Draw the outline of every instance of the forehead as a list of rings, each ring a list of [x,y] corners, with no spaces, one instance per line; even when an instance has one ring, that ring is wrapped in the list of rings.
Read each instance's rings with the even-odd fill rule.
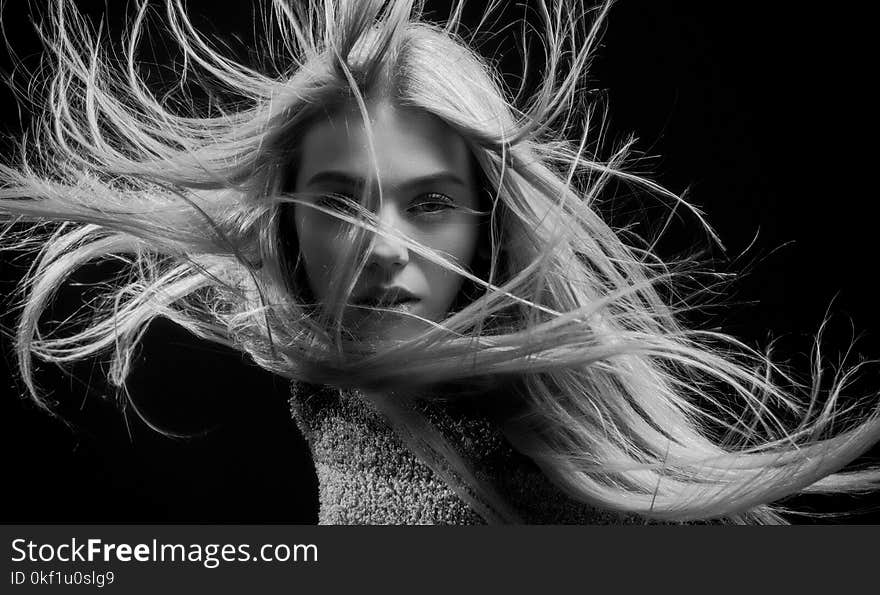
[[[470,152],[464,140],[439,118],[420,110],[397,107],[383,101],[367,105],[377,168],[383,185],[399,185],[410,179],[441,172],[451,172],[466,180],[470,180]],[[369,150],[369,138],[360,112],[355,106],[346,108],[315,121],[307,130],[301,142],[301,157],[297,174],[297,185],[300,186],[317,173],[324,171],[339,171],[355,177],[368,178],[375,168]]]

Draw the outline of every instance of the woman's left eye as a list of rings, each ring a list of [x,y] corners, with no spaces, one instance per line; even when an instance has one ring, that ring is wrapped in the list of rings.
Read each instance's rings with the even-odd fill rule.
[[[443,212],[452,209],[456,207],[454,200],[445,195],[437,193],[430,193],[420,197],[411,203],[407,210],[412,213],[419,214],[434,214]]]

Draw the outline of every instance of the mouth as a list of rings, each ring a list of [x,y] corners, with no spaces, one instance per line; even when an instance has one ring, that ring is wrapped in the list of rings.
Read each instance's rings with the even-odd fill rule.
[[[384,290],[380,289],[369,293],[354,300],[353,305],[400,310],[410,309],[421,301],[421,300],[407,290],[395,288]]]

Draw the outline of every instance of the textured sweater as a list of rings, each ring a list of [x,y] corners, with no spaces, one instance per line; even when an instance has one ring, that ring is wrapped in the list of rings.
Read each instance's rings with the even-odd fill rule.
[[[360,391],[294,384],[290,401],[292,416],[309,444],[317,474],[319,494],[319,524],[484,524],[482,517],[451,489],[443,479],[407,448],[385,419]],[[527,524],[603,524],[644,522],[635,518],[597,509],[571,499],[552,484],[533,462],[513,449],[498,429],[485,416],[470,409],[443,403],[420,401],[417,407],[472,467],[477,478],[490,484]]]

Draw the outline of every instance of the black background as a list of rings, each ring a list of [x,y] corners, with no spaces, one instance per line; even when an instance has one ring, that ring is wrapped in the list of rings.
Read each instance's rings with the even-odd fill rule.
[[[709,250],[720,270],[746,272],[724,295],[729,307],[711,311],[702,323],[722,327],[755,346],[780,338],[780,356],[805,364],[812,339],[830,306],[833,316],[825,348],[833,362],[858,334],[857,352],[869,357],[880,357],[878,314],[874,302],[874,189],[871,183],[874,135],[867,38],[862,28],[867,15],[835,12],[805,3],[765,3],[760,6],[718,2],[621,0],[615,7],[591,73],[590,87],[599,89],[610,106],[610,142],[634,131],[641,138],[638,148],[653,157],[639,166],[675,192],[690,188],[690,199],[705,211],[729,251]],[[4,369],[2,386],[4,522],[315,522],[315,480],[304,445],[287,414],[285,384],[244,361],[241,356],[192,339],[166,324],[156,323],[147,336],[129,385],[134,400],[160,424],[193,437],[177,440],[157,434],[131,415],[128,425],[108,399],[100,362],[75,365],[71,377],[40,367],[40,381],[61,404],[61,411],[73,429],[29,403],[11,371],[14,361],[9,337],[3,337]],[[250,3],[190,1],[197,24],[222,36],[242,56],[253,46]],[[22,4],[5,7],[4,18],[10,42],[25,59],[39,50]],[[662,246],[667,257],[708,245],[704,235],[690,233],[695,221],[685,219]],[[111,32],[118,29],[128,3],[78,2],[89,15],[107,14]],[[23,124],[10,92],[2,90],[2,132],[16,137]],[[799,505],[823,511],[865,507],[878,499],[797,500]],[[8,295],[26,264],[4,257],[1,290]],[[862,391],[880,388],[880,375],[869,369]],[[880,517],[871,513],[844,522],[873,522]],[[7,311],[1,322],[9,330],[15,318]],[[515,65],[516,55],[508,51],[502,66]],[[511,3],[508,19],[519,12]]]

